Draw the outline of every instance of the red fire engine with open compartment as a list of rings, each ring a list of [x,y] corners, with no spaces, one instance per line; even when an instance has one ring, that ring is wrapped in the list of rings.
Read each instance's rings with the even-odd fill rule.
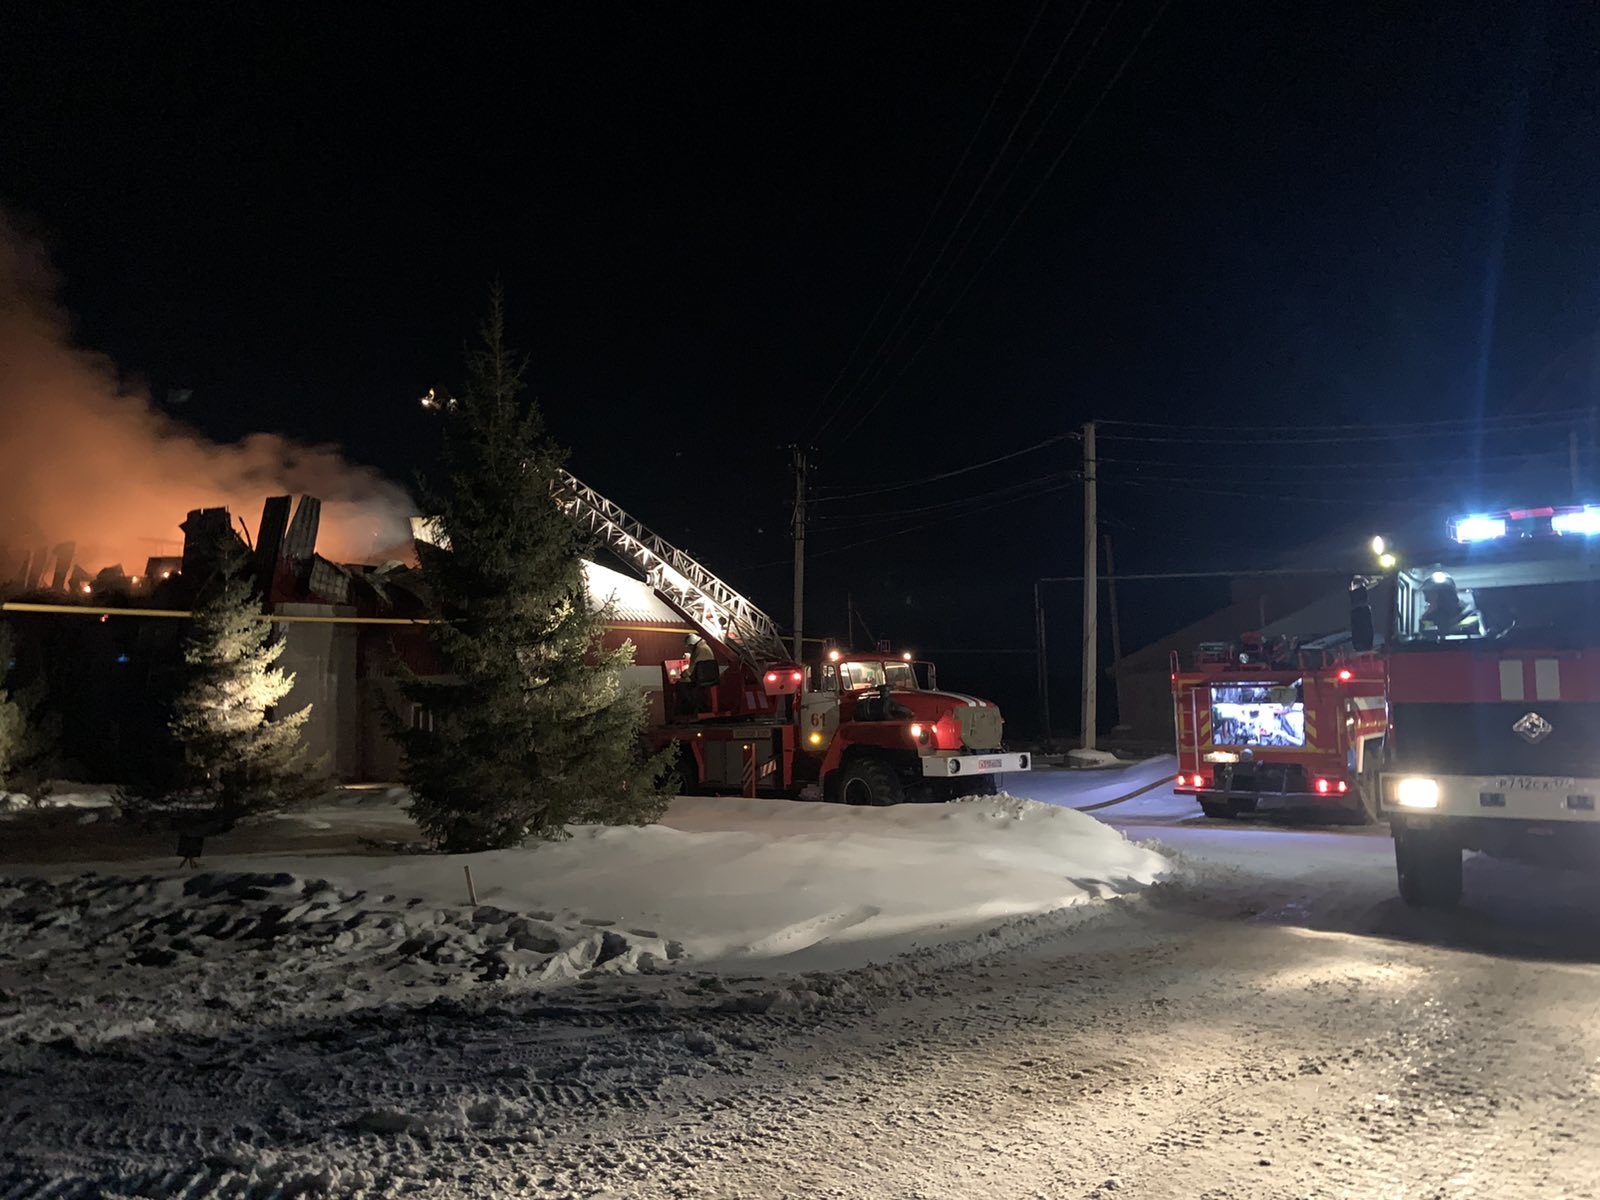
[[[1237,643],[1203,643],[1190,670],[1181,670],[1178,654],[1172,656],[1172,686],[1179,769],[1175,790],[1195,796],[1207,816],[1220,817],[1270,810],[1323,810],[1376,820],[1378,813],[1377,756],[1367,751],[1381,742],[1384,726],[1384,676],[1381,656],[1354,651],[1347,633],[1305,642],[1246,633]]]

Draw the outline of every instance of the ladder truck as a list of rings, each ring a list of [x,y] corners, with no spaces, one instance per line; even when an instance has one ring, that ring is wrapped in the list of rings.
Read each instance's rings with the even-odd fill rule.
[[[663,663],[664,720],[648,732],[654,749],[679,746],[680,782],[684,789],[795,797],[814,788],[827,800],[863,806],[995,792],[998,775],[1031,770],[1030,755],[1004,749],[1002,714],[992,702],[938,689],[934,667],[882,649],[867,655],[830,647],[813,663],[795,663],[774,620],[704,566],[570,473],[560,472],[553,489],[555,501],[576,527],[615,554],[697,629],[703,642],[682,658]],[[930,683],[920,684],[918,665]]]
[[[1179,767],[1174,791],[1195,796],[1207,817],[1224,818],[1251,812],[1298,810],[1341,814],[1378,821],[1378,750],[1383,734],[1384,680],[1382,659],[1375,653],[1353,651],[1348,633],[1302,642],[1250,633],[1235,643],[1201,644],[1191,670],[1181,670],[1177,652],[1172,652],[1172,686]]]

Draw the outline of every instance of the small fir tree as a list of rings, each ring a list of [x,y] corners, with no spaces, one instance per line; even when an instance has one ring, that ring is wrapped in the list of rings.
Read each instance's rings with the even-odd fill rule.
[[[609,652],[600,646],[606,615],[593,610],[586,592],[578,534],[551,497],[565,455],[547,435],[538,406],[523,394],[524,365],[505,346],[502,301],[496,290],[479,346],[468,353],[466,389],[444,409],[444,489],[422,488],[448,551],[421,546],[422,567],[437,624],[429,627],[449,680],[410,679],[402,689],[420,719],[390,713],[391,726],[404,751],[403,776],[413,795],[411,811],[424,834],[448,853],[514,846],[531,837],[558,839],[571,822],[643,823],[658,817],[668,799],[658,780],[666,773],[664,759],[644,754],[645,699],[622,679],[633,658],[631,644]]]
[[[220,551],[218,569],[199,597],[183,643],[184,681],[174,706],[170,729],[183,751],[187,776],[182,798],[206,809],[227,824],[242,816],[275,811],[318,794],[326,784],[319,766],[308,762],[301,734],[312,709],[309,705],[290,715],[275,715],[272,710],[293,688],[294,677],[275,666],[285,646],[262,617],[259,599],[247,574],[243,550],[232,544]]]

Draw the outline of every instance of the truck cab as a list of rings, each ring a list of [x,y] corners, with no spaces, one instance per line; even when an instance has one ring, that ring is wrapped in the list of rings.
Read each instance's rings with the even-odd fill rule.
[[[672,660],[663,665],[666,693],[676,699],[666,723],[655,732],[657,745],[676,742],[685,750],[686,788],[797,796],[819,788],[823,799],[858,805],[883,805],[992,793],[1001,774],[1030,770],[1031,755],[1004,749],[1002,716],[998,707],[977,697],[938,690],[934,664],[884,650],[862,653],[834,647],[805,667],[789,664],[771,667],[760,679],[749,678],[737,665],[708,658]]]
[[[1381,800],[1393,834],[1400,892],[1411,905],[1451,906],[1462,896],[1464,850],[1547,865],[1592,868],[1600,855],[1600,505],[1502,510],[1459,517],[1448,523],[1449,539],[1439,547],[1390,558],[1387,571],[1353,582],[1353,624],[1374,640],[1380,628],[1386,636],[1387,726],[1382,755]]]
[[[1004,720],[998,707],[977,697],[938,690],[935,666],[906,653],[848,651],[830,648],[816,667],[817,687],[803,706],[807,746],[820,754],[818,769],[825,796],[854,804],[889,804],[905,799],[945,800],[961,795],[993,793],[999,774],[1030,770],[1032,758],[1024,752],[1007,752],[1003,743]]]

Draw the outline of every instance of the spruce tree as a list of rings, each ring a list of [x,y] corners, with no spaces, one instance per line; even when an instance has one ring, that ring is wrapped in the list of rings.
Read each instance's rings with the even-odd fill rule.
[[[307,762],[302,732],[311,711],[310,704],[293,714],[277,715],[272,710],[293,688],[294,676],[275,666],[285,646],[262,616],[260,601],[248,575],[243,550],[232,543],[219,549],[217,570],[199,595],[183,645],[184,678],[169,728],[183,750],[187,777],[181,800],[204,808],[227,824],[242,816],[275,811],[318,794],[326,784],[319,766]]]
[[[411,811],[422,832],[444,851],[459,852],[514,846],[531,837],[556,839],[571,822],[645,823],[665,807],[664,760],[644,754],[645,698],[622,678],[633,657],[631,644],[609,652],[601,646],[605,615],[594,610],[585,591],[579,535],[551,498],[565,456],[546,432],[540,410],[524,391],[524,364],[505,345],[503,306],[497,290],[477,346],[468,352],[466,387],[443,411],[445,487],[423,490],[445,549],[419,547],[435,623],[429,629],[449,680],[408,680],[402,693],[428,715],[423,721],[389,718],[404,751],[403,778],[413,794]]]

